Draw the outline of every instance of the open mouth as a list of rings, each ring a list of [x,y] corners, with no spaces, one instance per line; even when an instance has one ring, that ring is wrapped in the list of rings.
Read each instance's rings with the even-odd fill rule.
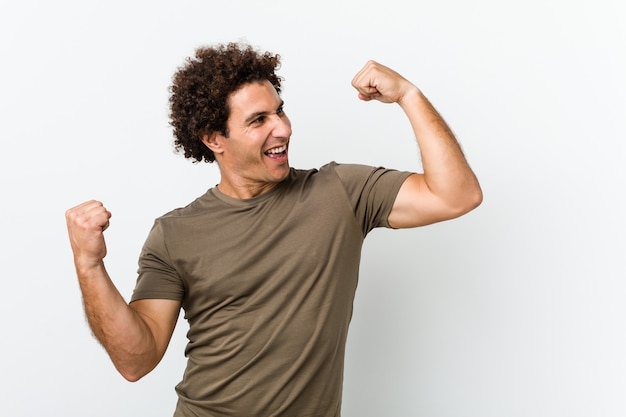
[[[271,158],[280,158],[286,155],[286,151],[287,147],[286,145],[282,145],[268,150],[265,153],[265,155]]]

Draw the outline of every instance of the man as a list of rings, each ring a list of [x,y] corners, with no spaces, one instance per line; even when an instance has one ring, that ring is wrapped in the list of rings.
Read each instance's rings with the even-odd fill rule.
[[[423,162],[423,174],[365,166],[330,163],[317,170],[300,170],[289,167],[288,154],[292,129],[280,98],[281,80],[275,73],[281,57],[256,51],[251,46],[234,43],[199,49],[174,76],[170,101],[176,148],[197,161],[217,162],[221,176],[219,184],[187,206],[157,218],[140,254],[138,282],[129,305],[125,302],[107,274],[103,260],[107,252],[103,236],[111,215],[100,201],[89,201],[67,211],[66,216],[74,260],[89,323],[121,375],[134,382],[153,370],[165,353],[182,306],[189,324],[186,372],[176,388],[179,399],[174,416],[325,417],[340,416],[344,350],[356,286],[363,238],[375,227],[410,228],[458,217],[478,206],[482,200],[481,189],[450,129],[417,87],[389,68],[370,60],[351,82],[361,100],[397,103],[407,116],[417,139]]]

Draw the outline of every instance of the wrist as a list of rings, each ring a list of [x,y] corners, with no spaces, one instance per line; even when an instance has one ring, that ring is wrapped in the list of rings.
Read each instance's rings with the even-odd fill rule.
[[[411,88],[407,89],[407,90],[401,97],[398,101],[398,104],[404,109],[412,107],[419,105],[424,102],[425,98],[421,91],[417,86],[411,85]]]
[[[77,274],[81,277],[85,277],[100,274],[104,269],[104,263],[103,259],[99,258],[75,257],[74,260],[75,267]]]

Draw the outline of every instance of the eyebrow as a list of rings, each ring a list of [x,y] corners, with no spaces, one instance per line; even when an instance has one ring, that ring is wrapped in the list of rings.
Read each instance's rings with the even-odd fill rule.
[[[261,111],[253,113],[243,120],[246,124],[251,122],[257,118],[261,116],[265,116],[271,113],[267,111]],[[284,106],[284,100],[281,99],[280,102],[275,111]]]

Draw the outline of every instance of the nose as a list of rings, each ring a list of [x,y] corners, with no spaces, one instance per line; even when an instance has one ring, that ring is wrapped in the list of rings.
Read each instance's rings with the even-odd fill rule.
[[[288,138],[291,136],[292,132],[290,119],[284,113],[281,115],[278,114],[274,115],[275,119],[273,130],[273,134],[275,137]]]

